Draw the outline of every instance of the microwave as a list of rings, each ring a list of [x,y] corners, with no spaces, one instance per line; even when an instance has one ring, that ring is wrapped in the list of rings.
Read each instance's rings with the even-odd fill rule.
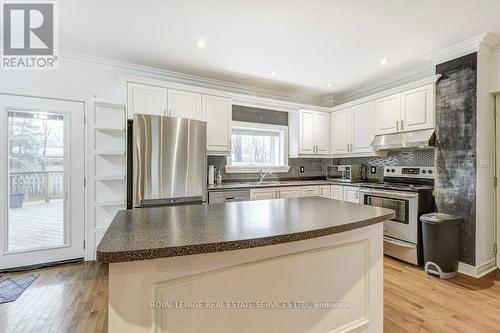
[[[362,181],[362,165],[327,165],[327,180],[345,182],[355,182]]]

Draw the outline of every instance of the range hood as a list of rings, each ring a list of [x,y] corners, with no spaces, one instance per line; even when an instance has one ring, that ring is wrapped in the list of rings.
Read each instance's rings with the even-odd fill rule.
[[[399,133],[380,135],[375,136],[371,144],[372,148],[376,151],[385,150],[397,149],[412,148],[428,148],[434,146],[435,136],[434,129],[425,129],[427,130],[422,130]]]

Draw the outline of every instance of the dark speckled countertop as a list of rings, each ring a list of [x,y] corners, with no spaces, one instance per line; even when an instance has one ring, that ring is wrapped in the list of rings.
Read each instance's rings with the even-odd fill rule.
[[[394,211],[386,209],[317,197],[248,201],[220,204],[148,208],[120,211],[116,215],[97,248],[97,261],[111,263],[225,251],[264,246],[319,237],[360,228],[394,218]]]

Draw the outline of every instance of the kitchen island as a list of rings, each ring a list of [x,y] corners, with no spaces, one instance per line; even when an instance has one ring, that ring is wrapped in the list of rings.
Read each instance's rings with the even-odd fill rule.
[[[382,222],[394,217],[394,211],[318,197],[299,198],[238,202],[223,204],[148,208],[123,211],[118,213],[98,246],[97,257],[99,261],[109,263],[109,332],[261,332],[324,332],[351,331],[381,332],[383,312]]]

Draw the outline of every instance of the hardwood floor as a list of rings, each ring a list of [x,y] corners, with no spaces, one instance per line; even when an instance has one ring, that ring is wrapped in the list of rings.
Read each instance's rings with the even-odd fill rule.
[[[422,270],[387,257],[384,261],[384,332],[469,332],[473,333],[486,332],[500,332],[500,270],[495,271],[480,279],[476,279],[460,274],[455,279],[443,280],[429,276]]]
[[[426,275],[422,270],[389,258],[384,259],[384,332],[395,332],[399,333],[410,332],[500,332],[500,271],[498,270],[480,279],[476,279],[463,275],[451,280],[441,280]],[[0,332],[106,332],[107,322],[107,280],[108,267],[94,262],[71,264],[38,270],[41,274],[29,288],[13,303],[0,304]]]
[[[108,266],[92,262],[69,264],[49,268],[36,270],[41,274],[15,302],[0,304],[0,332],[35,332],[39,333],[46,332],[107,332],[108,270]]]

